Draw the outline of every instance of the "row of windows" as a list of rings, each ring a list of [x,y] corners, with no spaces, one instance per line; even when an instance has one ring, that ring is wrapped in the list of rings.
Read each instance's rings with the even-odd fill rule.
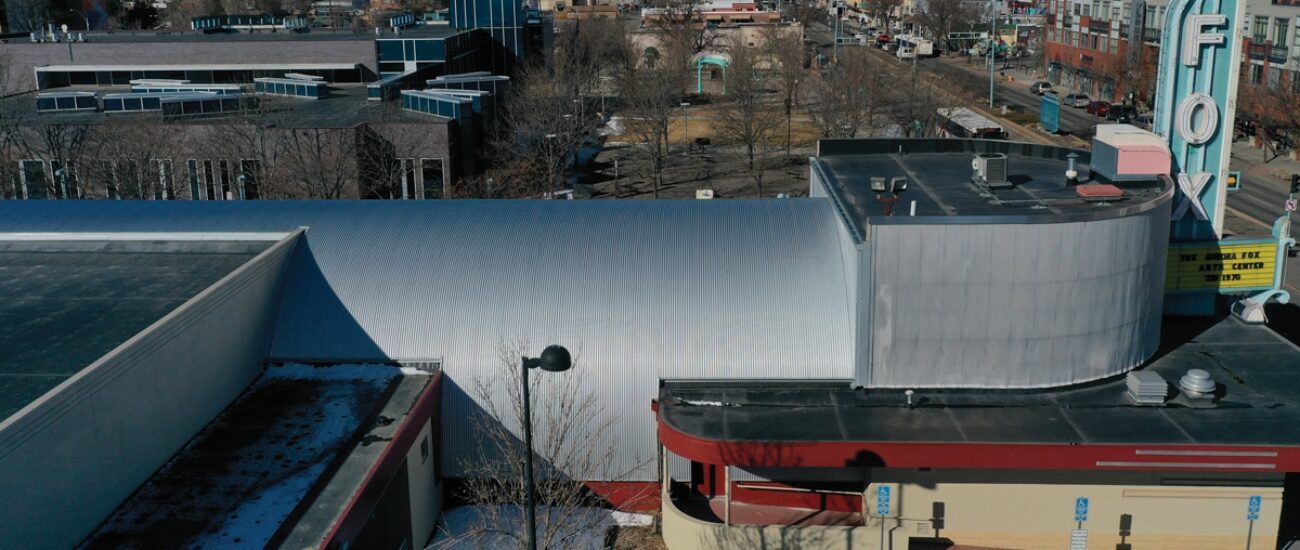
[[[52,94],[38,94],[37,99],[37,112],[97,110],[98,106],[97,97],[92,93],[54,93]]]
[[[1252,34],[1252,41],[1256,43],[1271,42],[1275,48],[1286,48],[1290,44],[1292,48],[1291,56],[1300,58],[1300,26],[1293,27],[1291,18],[1270,18],[1266,16],[1256,16],[1253,23]]]
[[[377,55],[380,62],[434,62],[445,61],[447,46],[442,39],[380,39],[376,40]]]
[[[103,160],[78,163],[71,161],[46,161],[38,159],[20,160],[17,178],[12,189],[7,189],[5,195],[26,199],[42,199],[51,198],[68,199],[96,197],[101,196],[112,199],[174,199],[172,161],[167,159],[156,159],[143,164],[134,160]],[[92,187],[99,190],[91,191]]]
[[[402,108],[412,111],[455,119],[460,119],[468,115],[466,108],[471,101],[463,98],[441,95],[437,95],[406,90],[402,92]]]
[[[1119,54],[1120,39],[1111,38],[1108,34],[1092,34],[1059,29],[1048,28],[1048,41],[1069,46],[1091,49],[1102,53]]]
[[[217,96],[198,98],[176,99],[163,99],[161,103],[163,119],[168,119],[219,116],[223,114],[233,114],[256,108],[260,105],[259,99],[253,96],[244,96]]]
[[[284,79],[257,78],[254,83],[255,91],[260,93],[317,99],[327,96],[327,83],[300,80]]]
[[[178,198],[172,159],[155,159],[144,163],[134,160],[100,160],[83,162],[24,159],[19,162],[17,178],[0,198],[7,196],[22,199],[68,199],[89,198],[171,200]],[[258,181],[260,162],[256,160],[190,159],[185,162],[190,200],[253,200],[262,198]],[[401,168],[393,199],[434,199],[443,197],[445,177],[444,160],[439,158],[405,158],[396,160]]]
[[[219,94],[238,94],[242,92],[242,88],[238,85],[198,85],[187,84],[181,85],[158,86],[156,85],[147,86],[133,85],[131,90],[136,93],[168,93],[203,92]]]

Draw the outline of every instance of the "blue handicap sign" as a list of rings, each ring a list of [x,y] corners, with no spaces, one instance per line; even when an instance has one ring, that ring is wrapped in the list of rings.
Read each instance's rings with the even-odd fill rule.
[[[1247,519],[1250,521],[1254,521],[1258,520],[1262,504],[1262,497],[1258,495],[1251,495],[1248,500],[1248,510]]]
[[[877,515],[884,516],[888,515],[890,513],[891,503],[891,487],[884,485],[882,485],[877,488],[876,501]]]
[[[1087,521],[1089,504],[1089,499],[1086,497],[1077,497],[1075,504],[1075,521],[1080,522]]]

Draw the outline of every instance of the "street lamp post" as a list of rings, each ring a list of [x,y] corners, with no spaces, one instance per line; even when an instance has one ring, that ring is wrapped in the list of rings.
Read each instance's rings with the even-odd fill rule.
[[[995,80],[994,76],[995,68],[995,59],[997,43],[996,38],[996,10],[994,0],[989,0],[989,16],[990,20],[989,47],[989,109],[994,108],[994,98]]]
[[[691,104],[688,102],[679,103],[683,110],[684,128],[684,139],[686,143],[686,149],[689,153],[691,146],[689,135],[689,117],[688,108]]]
[[[535,368],[551,372],[561,372],[569,370],[572,366],[571,355],[567,349],[558,345],[551,345],[544,349],[540,357],[536,358],[523,357],[521,362],[524,427],[526,495],[527,538],[529,550],[537,550],[535,507],[536,509],[533,466],[532,423],[530,397],[529,370]]]

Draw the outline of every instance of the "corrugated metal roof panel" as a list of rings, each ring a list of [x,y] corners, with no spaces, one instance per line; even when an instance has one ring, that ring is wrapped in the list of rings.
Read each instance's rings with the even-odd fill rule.
[[[28,201],[0,204],[0,232],[267,232],[309,227],[286,276],[272,349],[275,357],[311,360],[388,358],[401,359],[442,358],[450,383],[467,388],[473,378],[495,369],[503,342],[526,341],[539,352],[545,344],[561,343],[578,354],[582,373],[606,396],[605,413],[617,420],[622,468],[637,467],[636,479],[655,479],[654,423],[649,407],[659,378],[851,378],[853,373],[851,306],[837,219],[827,198],[728,201],[458,201],[392,202],[364,201],[212,203],[170,202]],[[448,418],[466,418],[477,407],[452,395],[443,409]],[[467,448],[469,433],[464,423],[448,422],[448,447]]]

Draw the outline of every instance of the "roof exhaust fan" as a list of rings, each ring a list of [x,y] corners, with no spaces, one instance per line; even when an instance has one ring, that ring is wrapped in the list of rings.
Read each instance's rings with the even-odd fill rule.
[[[1011,187],[1008,177],[1008,156],[1001,153],[980,153],[975,156],[972,162],[973,174],[972,179],[976,184],[994,188]]]

